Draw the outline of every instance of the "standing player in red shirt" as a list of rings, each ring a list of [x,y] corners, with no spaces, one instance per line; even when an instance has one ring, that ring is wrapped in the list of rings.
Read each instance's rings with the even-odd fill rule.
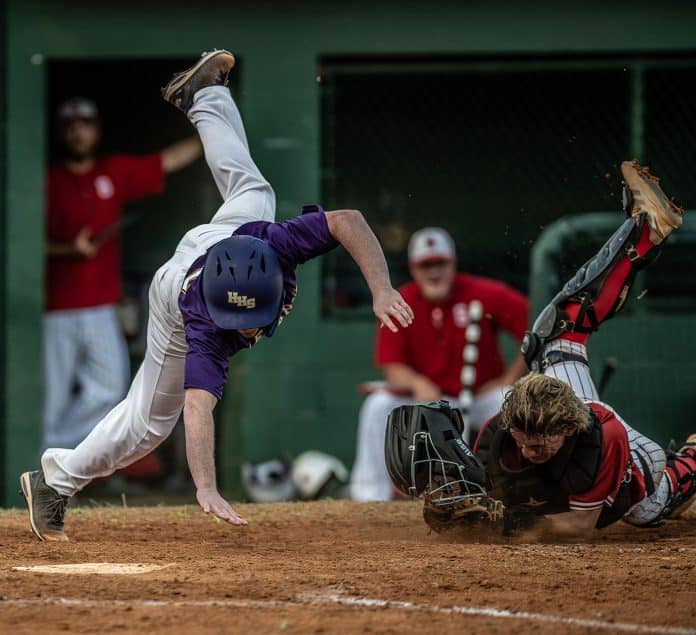
[[[61,159],[49,168],[46,185],[47,211],[46,311],[44,322],[44,362],[45,392],[43,426],[43,447],[74,448],[122,397],[128,385],[128,360],[126,344],[114,308],[121,298],[120,253],[121,245],[119,228],[124,204],[163,191],[165,174],[184,168],[200,156],[203,150],[196,136],[146,156],[101,156],[97,153],[101,135],[98,111],[93,101],[74,97],[60,106],[57,115],[58,131],[62,152]]]
[[[351,497],[357,500],[389,500],[392,496],[392,487],[384,459],[384,436],[388,414],[395,407],[409,403],[445,399],[467,411],[471,427],[477,429],[501,408],[505,390],[527,370],[521,355],[506,369],[498,343],[500,331],[507,331],[521,342],[527,323],[528,303],[523,295],[502,283],[490,279],[457,272],[455,245],[450,235],[441,228],[427,228],[414,233],[409,244],[409,265],[413,280],[399,290],[414,312],[415,318],[411,328],[395,333],[382,328],[377,331],[375,363],[384,373],[388,386],[367,396],[360,411],[356,459],[351,479]]]

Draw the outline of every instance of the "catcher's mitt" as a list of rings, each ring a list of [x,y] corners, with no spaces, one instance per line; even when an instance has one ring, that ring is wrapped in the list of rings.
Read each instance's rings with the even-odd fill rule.
[[[393,482],[400,490],[415,497],[420,496],[424,498],[423,516],[425,521],[433,531],[440,532],[463,526],[487,526],[508,535],[517,530],[529,527],[536,522],[534,512],[520,507],[505,508],[502,502],[489,497],[490,482],[483,465],[462,439],[463,423],[459,410],[451,408],[446,401],[397,407],[391,412],[388,419],[385,441],[385,457],[388,471]]]
[[[502,502],[489,497],[471,498],[463,500],[457,503],[435,504],[431,498],[426,496],[424,501],[423,516],[426,523],[433,532],[442,533],[457,528],[465,527],[493,529],[504,536],[509,537],[536,526],[542,518],[531,509],[521,506],[505,507]]]
[[[430,496],[426,496],[424,501],[423,514],[424,520],[431,530],[440,533],[462,526],[487,526],[503,529],[504,509],[502,502],[483,496],[476,498],[463,499],[457,503],[444,504],[435,504]]]

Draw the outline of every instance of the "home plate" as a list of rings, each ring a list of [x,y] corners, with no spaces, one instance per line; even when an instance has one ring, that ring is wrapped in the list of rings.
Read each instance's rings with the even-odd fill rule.
[[[147,573],[163,569],[174,565],[172,564],[166,564],[162,565],[138,563],[73,563],[73,564],[21,566],[11,567],[15,571],[24,571],[41,573],[81,575],[86,574],[117,575],[130,575]]]

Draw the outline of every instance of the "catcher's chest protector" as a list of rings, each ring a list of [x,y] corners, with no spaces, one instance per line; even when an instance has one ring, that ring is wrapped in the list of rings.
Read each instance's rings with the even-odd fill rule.
[[[590,489],[597,478],[602,456],[602,427],[598,418],[591,412],[592,425],[589,430],[567,438],[560,451],[546,463],[539,465],[530,465],[518,470],[505,465],[505,451],[514,441],[508,431],[499,429],[499,417],[495,417],[483,431],[478,442],[477,455],[485,466],[493,485],[490,497],[501,499],[505,505],[522,505],[532,507],[539,514],[559,513],[569,510],[569,495],[582,493]],[[630,505],[628,498],[628,484],[624,484],[612,507],[604,507],[597,523],[598,528],[616,521],[627,512]]]

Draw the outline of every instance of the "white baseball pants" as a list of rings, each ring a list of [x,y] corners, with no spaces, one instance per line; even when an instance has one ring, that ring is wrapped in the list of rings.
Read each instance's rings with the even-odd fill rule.
[[[397,407],[416,403],[415,400],[396,395],[386,390],[379,390],[366,397],[362,405],[359,416],[356,457],[351,475],[350,494],[352,499],[360,501],[384,501],[393,499],[393,486],[386,467],[384,452],[384,448],[387,418],[390,412]],[[471,425],[476,430],[499,411],[508,388],[497,388],[475,396],[470,409]],[[457,398],[444,396],[453,407],[459,407]]]
[[[123,397],[127,389],[129,376],[129,360],[126,342],[113,304],[95,307],[47,312],[43,319],[43,362],[45,387],[43,410],[43,448],[54,447],[73,448],[83,440],[93,428]]]
[[[229,236],[242,224],[256,220],[273,221],[275,216],[275,196],[271,187],[252,160],[240,114],[227,88],[219,86],[197,91],[189,115],[201,138],[207,162],[224,202],[210,222],[190,230],[179,243],[173,257],[157,271],[150,286],[147,348],[143,362],[124,400],[109,412],[75,449],[47,449],[41,461],[47,483],[63,495],[72,496],[95,478],[107,476],[145,456],[160,444],[171,432],[182,412],[184,401],[184,362],[187,349],[178,299],[184,277],[191,263],[212,245]]]
[[[647,496],[632,507],[623,518],[628,523],[639,526],[649,524],[657,518],[664,508],[669,498],[669,488],[668,479],[663,477],[666,461],[665,452],[660,446],[631,427],[609,406],[601,402],[590,374],[589,367],[585,364],[573,361],[569,361],[552,365],[545,371],[546,375],[555,377],[569,384],[577,396],[586,402],[595,401],[612,411],[627,431],[632,458],[635,465],[641,466],[638,454],[649,467],[656,490],[651,496]],[[560,340],[555,340],[546,345],[545,351],[559,350],[581,356],[587,359],[586,347],[582,344]]]

